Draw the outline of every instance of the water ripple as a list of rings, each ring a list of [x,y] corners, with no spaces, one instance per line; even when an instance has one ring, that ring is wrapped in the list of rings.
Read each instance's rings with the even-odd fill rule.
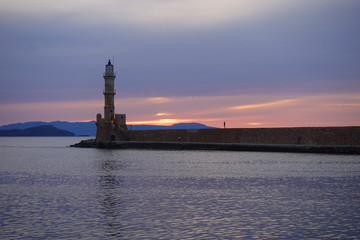
[[[40,148],[41,152],[13,147],[3,148],[3,157],[0,161],[0,239],[241,239],[357,239],[360,233],[360,158],[352,156],[313,155],[309,154],[201,152],[181,151],[130,151],[78,150],[63,148]]]

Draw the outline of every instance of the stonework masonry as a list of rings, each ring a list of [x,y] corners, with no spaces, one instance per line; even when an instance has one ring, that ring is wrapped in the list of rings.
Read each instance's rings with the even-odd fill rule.
[[[127,130],[126,123],[126,114],[115,114],[114,96],[116,94],[114,86],[114,81],[116,77],[114,72],[114,68],[110,60],[105,67],[105,72],[103,76],[105,83],[105,88],[103,92],[104,96],[105,103],[104,108],[104,117],[99,113],[96,117],[96,127],[97,125],[96,140],[97,142],[112,141],[123,141],[127,139],[123,136],[123,132]]]
[[[147,141],[170,142],[178,142],[179,136],[182,142],[220,143],[241,143],[264,144],[296,144],[319,145],[360,145],[360,127],[300,127],[298,128],[247,128],[225,129],[209,129],[187,130],[154,130],[124,131],[123,134],[126,140],[131,141]]]
[[[291,145],[305,145],[358,146],[360,149],[360,127],[310,127],[288,128],[243,128],[229,129],[165,130],[146,130],[136,131],[128,130],[126,124],[126,114],[115,114],[114,96],[116,94],[114,82],[116,75],[114,71],[114,67],[109,59],[108,63],[105,67],[104,79],[105,87],[103,92],[104,96],[104,115],[97,114],[96,119],[96,124],[97,128],[96,139],[90,145],[88,142],[81,144],[84,146],[110,146],[118,144],[124,145],[127,141],[128,146],[131,141],[133,146],[139,146],[141,142],[146,143],[153,142],[152,146],[147,144],[148,147],[154,147],[156,142],[159,143],[156,147],[165,147],[164,143],[170,143],[172,148],[175,146],[171,143],[179,142],[183,143],[222,144],[267,144],[282,145],[286,144]],[[193,148],[200,147],[200,145],[193,144],[188,148]]]
[[[97,119],[96,124],[97,128],[96,137],[96,141],[100,142],[101,141],[122,141],[126,140],[125,136],[124,136],[123,132],[125,132],[127,127],[125,123],[126,119],[126,115],[124,114],[115,114],[115,119],[111,120],[107,118],[102,118],[101,114],[97,114]]]

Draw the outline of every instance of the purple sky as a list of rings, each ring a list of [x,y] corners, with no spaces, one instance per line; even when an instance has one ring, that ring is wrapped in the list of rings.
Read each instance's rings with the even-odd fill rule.
[[[79,121],[94,120],[96,113],[103,111],[103,71],[108,59],[115,59],[116,85],[116,109],[118,113],[126,113],[130,123],[167,123],[198,121],[212,125],[228,120],[233,127],[250,126],[360,125],[360,0],[339,0],[254,0],[250,1],[232,0],[187,0],[89,1],[1,0],[0,5],[0,112],[0,124],[39,120],[51,121],[56,120]],[[167,99],[166,103],[157,101],[152,99]],[[207,112],[200,116],[199,110]]]

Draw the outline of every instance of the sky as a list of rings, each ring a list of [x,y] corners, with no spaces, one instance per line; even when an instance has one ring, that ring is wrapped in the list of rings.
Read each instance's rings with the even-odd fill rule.
[[[196,0],[76,0],[10,0],[0,0],[0,125],[30,121],[94,121],[97,113],[103,113],[104,99],[102,92],[104,88],[103,72],[109,59],[113,61],[116,74],[115,85],[116,90],[115,101],[116,113],[126,113],[128,124],[152,124],[169,125],[177,123],[197,122],[216,127],[222,127],[225,120],[227,127],[291,127],[314,126],[360,126],[360,1],[356,0]]]

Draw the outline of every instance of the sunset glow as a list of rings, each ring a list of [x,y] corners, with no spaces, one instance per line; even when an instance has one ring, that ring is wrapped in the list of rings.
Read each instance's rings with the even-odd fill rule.
[[[169,113],[158,113],[154,115],[159,116],[170,116],[174,114]]]
[[[178,123],[184,123],[197,122],[220,128],[225,120],[228,128],[241,127],[290,127],[313,126],[342,126],[359,125],[360,115],[360,96],[353,94],[330,94],[326,95],[301,96],[288,99],[273,95],[231,96],[178,97],[171,100],[162,100],[167,98],[160,97],[156,100],[145,98],[118,98],[115,103],[117,113],[127,113],[127,122],[131,125],[143,124],[152,125],[170,125]],[[16,116],[27,121],[33,121],[38,119],[28,118],[30,112],[46,121],[60,120],[77,121],[95,120],[96,113],[103,113],[103,103],[101,99],[96,101],[59,102],[49,103],[38,103],[10,104],[0,105],[0,111],[11,118]],[[233,107],[233,102],[244,103]],[[2,124],[11,123],[10,118],[7,123],[5,120]]]
[[[245,1],[241,0],[174,0],[170,1],[148,0],[129,1],[121,0],[109,0],[105,3],[92,0],[87,1],[3,0],[0,4],[0,51],[0,125],[30,121],[82,121],[95,120],[97,113],[104,114],[103,75],[105,64],[111,59],[116,74],[115,85],[115,111],[126,115],[127,124],[147,124],[166,125],[195,122],[221,128],[226,121],[226,128],[247,127],[360,126],[360,30],[358,26],[360,19],[360,1],[266,0]]]
[[[264,103],[256,104],[244,105],[232,107],[228,108],[231,110],[242,110],[246,109],[261,108],[274,107],[279,106],[283,106],[290,105],[296,101],[297,100],[279,100],[279,101]]]

